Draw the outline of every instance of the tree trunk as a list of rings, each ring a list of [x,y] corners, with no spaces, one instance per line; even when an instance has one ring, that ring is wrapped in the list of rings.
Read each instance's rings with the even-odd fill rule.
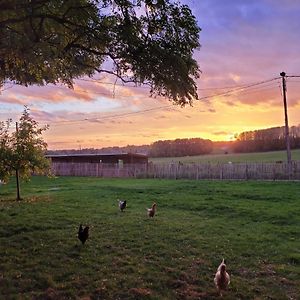
[[[20,171],[16,170],[16,178],[17,192],[17,200],[19,201],[23,199],[20,197],[20,189],[19,176],[19,172]]]

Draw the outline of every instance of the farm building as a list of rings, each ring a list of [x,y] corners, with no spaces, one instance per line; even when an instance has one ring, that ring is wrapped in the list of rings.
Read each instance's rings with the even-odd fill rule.
[[[140,154],[126,153],[121,154],[82,154],[60,155],[46,155],[51,161],[51,171],[53,175],[60,176],[86,176],[109,177],[134,177],[139,174],[144,173],[148,166],[148,156]]]
[[[148,164],[148,156],[140,154],[128,153],[124,153],[122,154],[88,154],[54,155],[47,155],[48,158],[50,158],[52,163],[101,163],[116,164],[120,163],[127,164]]]

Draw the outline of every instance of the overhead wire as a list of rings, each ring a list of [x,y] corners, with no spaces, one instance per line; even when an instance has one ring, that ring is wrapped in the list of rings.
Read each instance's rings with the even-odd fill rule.
[[[83,121],[88,121],[97,120],[101,118],[102,120],[104,119],[117,117],[121,117],[129,115],[142,113],[159,109],[173,106],[173,104],[170,105],[162,106],[144,110],[141,110],[136,112],[132,112],[121,114],[114,115],[110,116],[92,118],[88,118],[77,120],[62,121],[52,122],[53,123],[61,123]],[[238,88],[240,90],[242,86],[242,91],[241,89],[240,93],[244,92],[244,89],[248,88],[249,89],[254,87],[259,90],[259,89],[257,86],[263,84],[264,84],[279,78],[275,78],[273,79],[264,81],[256,83],[251,84],[246,86],[247,85],[243,85]],[[273,83],[262,87],[261,89],[265,89],[264,88],[275,84]],[[210,97],[214,97],[216,95],[211,95],[209,96],[208,96],[200,98],[201,99]],[[237,89],[233,90],[236,91],[236,90]]]
[[[104,84],[124,87],[133,88],[140,88],[149,89],[149,86],[139,85],[134,85],[115,83],[111,82],[103,81],[96,79],[87,79],[81,78],[83,79],[76,79],[76,80],[88,82],[94,82]],[[249,84],[241,84],[239,85],[235,85],[219,87],[214,87],[198,88],[198,90],[210,90],[227,89],[240,88],[244,87]]]
[[[90,118],[79,119],[75,120],[72,120],[56,121],[50,123],[55,125],[52,126],[57,126],[61,124],[64,125],[71,123],[72,125],[79,122],[79,123],[85,121],[95,121],[99,120],[100,121],[110,119],[132,115],[143,113],[145,113],[156,110],[166,108],[173,106],[173,104],[171,104],[169,105],[161,106],[143,110],[141,110],[133,112],[129,112],[121,114],[110,115],[104,116],[101,117],[101,116]]]
[[[300,75],[286,75],[286,78],[300,78]]]
[[[277,77],[266,80],[252,83],[248,84],[235,86],[234,88],[230,88],[230,90],[221,93],[217,93],[201,97],[197,100],[204,100],[209,99],[220,96],[224,96],[229,95],[235,93],[242,93],[247,94],[244,92],[248,91],[248,93],[254,92],[256,88],[256,92],[265,88],[273,84],[265,85],[266,84],[274,81],[280,79],[280,77]],[[75,124],[79,122],[90,121],[104,120],[133,115],[144,113],[169,107],[173,106],[173,104],[162,106],[141,110],[134,112],[127,112],[127,113],[111,115],[99,117],[79,119],[77,120],[66,120],[50,122],[50,124],[53,124],[54,126],[58,126],[58,124]],[[92,93],[97,95],[97,94],[105,96],[111,96],[113,95],[102,93],[96,92],[94,91],[90,92],[86,90],[77,89],[74,92]],[[87,81],[98,82],[102,84],[105,83],[115,85],[119,85],[121,84],[114,83],[102,82],[98,80],[92,79],[81,79],[79,80]],[[132,97],[132,95],[125,96],[123,95],[116,95],[114,96],[119,98],[128,97]],[[209,89],[227,89],[224,87],[206,88]],[[123,87],[138,87],[136,86],[132,86],[120,85]],[[66,90],[64,87],[57,87],[55,88]],[[300,77],[300,76],[286,76],[289,77]],[[264,84],[265,86],[259,87]]]
[[[268,80],[257,82],[252,84],[246,85],[245,86],[233,89],[230,90],[225,92],[216,94],[203,97],[199,98],[199,100],[203,100],[219,96],[222,96],[234,93],[248,88],[256,86],[273,81],[279,79],[279,77],[276,77]]]
[[[259,87],[253,88],[255,89],[250,89],[239,92],[237,96],[242,96],[263,91],[270,90],[278,87],[278,84],[276,83],[271,83],[273,84],[266,85]]]

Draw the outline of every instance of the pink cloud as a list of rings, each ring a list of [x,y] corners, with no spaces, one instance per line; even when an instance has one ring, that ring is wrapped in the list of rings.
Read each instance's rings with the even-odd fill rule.
[[[75,85],[73,90],[63,86],[55,86],[51,85],[42,87],[38,87],[34,86],[30,87],[24,87],[16,85],[12,88],[3,92],[0,96],[0,102],[14,103],[19,104],[26,104],[38,102],[57,103],[76,100],[88,102],[95,101],[99,96],[112,97],[111,91],[105,87],[99,84],[95,83],[87,83],[85,82],[79,86]]]
[[[13,104],[26,105],[27,103],[27,101],[23,99],[20,99],[14,96],[8,97],[10,96],[3,95],[1,96],[0,94],[0,102],[2,103]]]

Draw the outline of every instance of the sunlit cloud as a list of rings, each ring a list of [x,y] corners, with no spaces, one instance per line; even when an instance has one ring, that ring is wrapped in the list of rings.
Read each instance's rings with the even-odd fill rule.
[[[220,135],[226,135],[230,134],[226,131],[220,131],[216,132],[213,132],[213,134],[217,136]]]

